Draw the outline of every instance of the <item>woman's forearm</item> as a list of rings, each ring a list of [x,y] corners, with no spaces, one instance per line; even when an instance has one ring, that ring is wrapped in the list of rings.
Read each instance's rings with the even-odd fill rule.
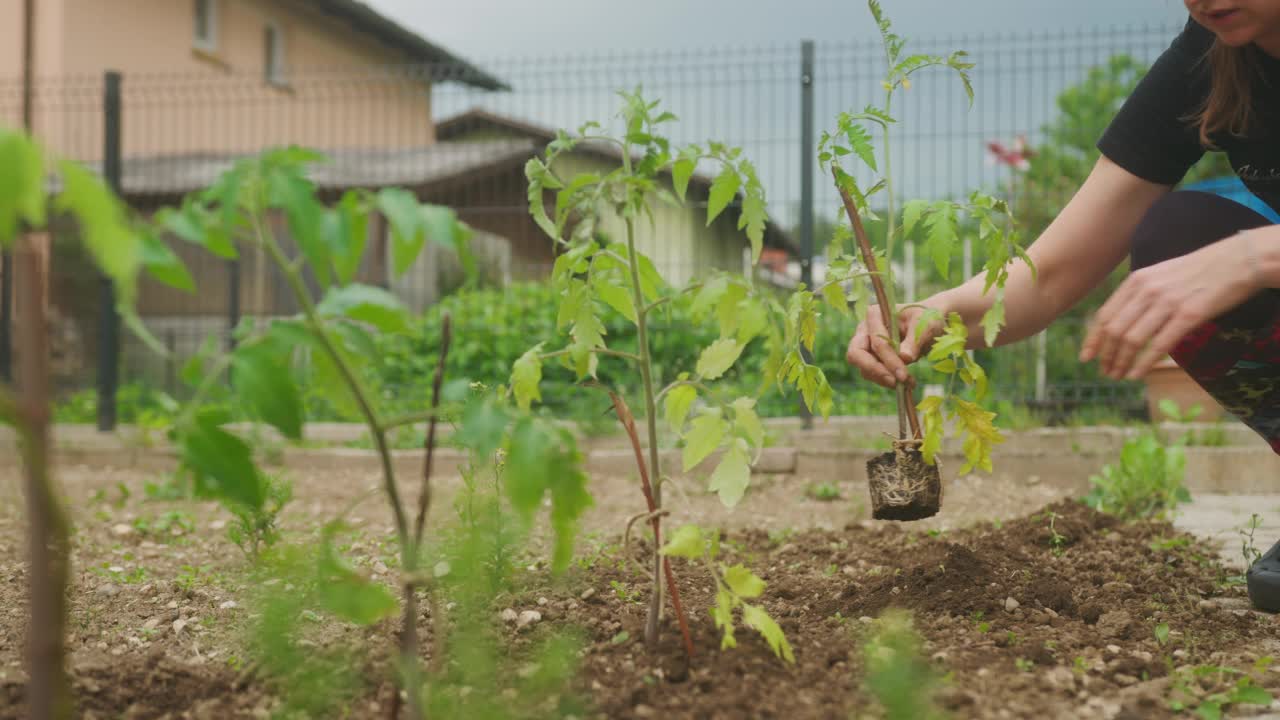
[[[1008,268],[1009,275],[1004,290],[1005,323],[993,345],[1003,346],[1035,335],[1076,304],[1103,281],[1128,255],[1130,237],[1149,209],[1170,188],[1143,181],[1103,157],[1071,201],[1027,251],[1036,269],[1035,276],[1025,262],[1016,259]],[[970,349],[986,348],[980,321],[995,301],[995,288],[984,294],[985,272],[952,289],[938,294],[924,303],[945,312],[957,312],[969,327]]]

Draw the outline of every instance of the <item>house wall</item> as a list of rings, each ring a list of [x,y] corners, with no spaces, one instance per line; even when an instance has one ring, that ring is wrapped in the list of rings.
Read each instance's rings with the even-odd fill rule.
[[[404,55],[381,46],[373,37],[356,33],[298,0],[217,0],[218,47],[212,52],[195,49],[193,0],[40,0],[39,22],[42,32],[42,75],[51,76],[42,104],[42,134],[57,151],[86,161],[99,159],[102,145],[101,76],[108,68],[124,73],[124,153],[131,156],[197,152],[253,152],[268,146],[293,143],[320,148],[381,147],[431,144],[436,140],[431,120],[430,83],[403,73],[372,73],[369,68],[406,64]],[[289,84],[275,86],[264,79],[266,24],[274,23],[283,31]],[[0,77],[17,77],[20,67],[8,42],[0,42]],[[15,0],[0,1],[0,25],[4,38],[20,36],[6,20],[21,3]]]
[[[745,234],[736,229],[736,214],[730,210],[722,214],[711,226],[707,228],[705,204],[691,202],[682,207],[675,207],[656,198],[650,200],[654,221],[644,218],[636,224],[636,244],[639,251],[651,259],[660,273],[674,286],[684,286],[713,269],[742,270],[742,249],[748,244]],[[604,173],[616,169],[617,165],[603,159],[579,153],[560,155],[553,168],[560,178],[568,179],[580,173]],[[613,241],[626,242],[626,227],[621,218],[611,215],[601,219],[599,229]]]

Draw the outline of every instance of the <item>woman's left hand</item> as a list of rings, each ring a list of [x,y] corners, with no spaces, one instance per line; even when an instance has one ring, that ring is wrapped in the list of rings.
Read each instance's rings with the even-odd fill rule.
[[[1082,348],[1081,362],[1099,359],[1104,374],[1113,379],[1136,379],[1144,376],[1156,362],[1170,353],[1179,341],[1198,326],[1237,306],[1265,286],[1255,250],[1262,244],[1245,233],[1230,237],[1191,253],[1131,273],[1099,311]]]

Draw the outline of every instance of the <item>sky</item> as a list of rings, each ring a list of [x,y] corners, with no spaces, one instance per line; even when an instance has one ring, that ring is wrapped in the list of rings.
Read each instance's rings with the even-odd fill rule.
[[[364,0],[368,4],[446,48],[474,60],[585,51],[678,49],[743,45],[790,45],[806,38],[821,42],[866,39],[874,30],[866,4],[858,0],[800,0],[743,2],[730,0],[651,0],[624,2],[617,0],[472,0],[444,3],[421,0]],[[881,0],[900,34],[919,37],[956,32],[1002,32],[1171,22],[1187,17],[1183,0]]]

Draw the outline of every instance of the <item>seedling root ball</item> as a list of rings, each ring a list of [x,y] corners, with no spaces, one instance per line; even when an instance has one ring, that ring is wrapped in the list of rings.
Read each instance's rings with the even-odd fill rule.
[[[939,465],[927,463],[919,449],[920,442],[915,440],[895,441],[893,450],[882,454],[868,461],[867,467],[872,505],[872,515],[874,519],[905,521],[922,520],[936,515],[940,511],[942,491]]]

